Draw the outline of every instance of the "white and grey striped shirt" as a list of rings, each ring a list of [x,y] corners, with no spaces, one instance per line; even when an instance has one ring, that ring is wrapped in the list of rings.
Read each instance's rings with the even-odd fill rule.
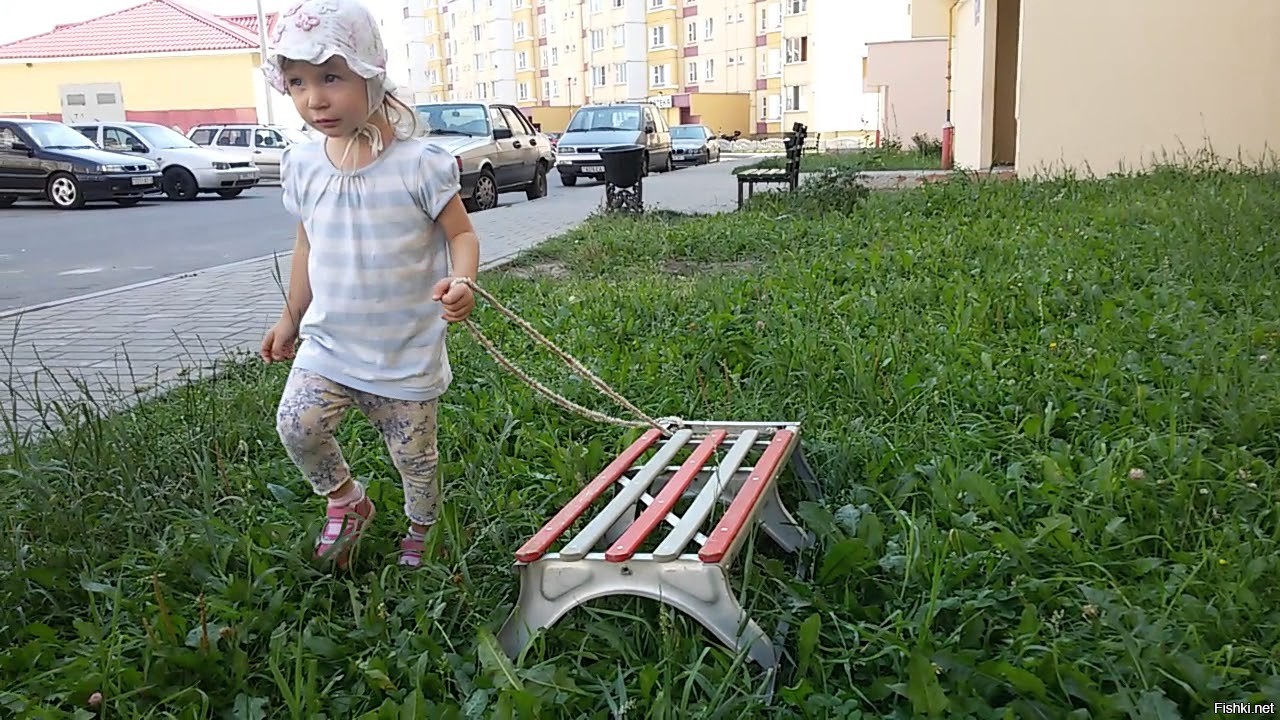
[[[448,241],[435,219],[460,188],[458,167],[452,154],[420,138],[392,141],[374,161],[362,169],[345,174],[338,170],[325,153],[323,141],[288,146],[282,155],[281,172],[284,208],[301,220],[310,240],[309,272],[313,299],[298,328],[303,341],[293,363],[344,385],[384,397],[407,400],[432,400],[448,389],[452,375],[445,343],[447,325],[442,304],[431,297],[432,286],[449,273]]]

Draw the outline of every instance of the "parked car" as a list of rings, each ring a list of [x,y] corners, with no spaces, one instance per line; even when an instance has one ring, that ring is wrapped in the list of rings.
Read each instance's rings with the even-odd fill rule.
[[[103,150],[66,124],[44,120],[0,120],[0,207],[9,207],[20,199],[46,199],[61,209],[77,209],[92,201],[113,201],[122,206],[135,205],[147,195],[159,193],[162,175],[157,164],[147,159]]]
[[[497,206],[499,193],[523,191],[531,201],[547,195],[547,175],[555,160],[550,139],[538,131],[516,106],[507,104],[479,102],[445,102],[416,105],[429,141],[440,145],[452,152],[459,160],[463,200],[469,211],[486,210]]]
[[[720,142],[707,126],[700,124],[681,124],[670,127],[674,160],[677,165],[686,164],[702,165],[714,161],[719,163],[721,155]]]
[[[585,105],[576,111],[557,143],[556,152],[556,166],[564,185],[572,187],[580,176],[603,180],[604,166],[598,151],[602,148],[620,145],[643,145],[646,149],[644,157],[644,175],[654,170],[667,171],[674,169],[671,132],[663,116],[653,104],[645,102]]]
[[[312,138],[299,131],[285,126],[248,123],[204,123],[195,125],[188,130],[187,137],[197,145],[250,153],[254,164],[259,168],[261,180],[280,181],[280,159],[286,146],[291,144],[311,142]]]
[[[110,122],[106,123],[76,123],[71,126],[105,150],[143,156],[157,163],[163,172],[162,188],[170,199],[192,200],[200,193],[215,193],[224,198],[233,198],[259,183],[260,171],[247,156],[199,146],[183,135],[166,126],[144,122]]]

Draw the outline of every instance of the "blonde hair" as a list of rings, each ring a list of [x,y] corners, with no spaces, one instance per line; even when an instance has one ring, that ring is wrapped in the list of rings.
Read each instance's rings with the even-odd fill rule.
[[[388,92],[384,95],[380,109],[395,132],[396,138],[400,140],[404,140],[420,136],[424,133],[426,129],[420,119],[418,112],[391,92]]]

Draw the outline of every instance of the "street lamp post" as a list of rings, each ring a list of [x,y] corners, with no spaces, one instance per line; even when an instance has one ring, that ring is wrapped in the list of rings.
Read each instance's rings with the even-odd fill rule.
[[[267,35],[265,15],[262,0],[256,0],[259,40],[260,62],[266,63],[267,58]],[[274,124],[274,115],[272,99],[272,87],[264,74],[262,80],[264,88],[264,98],[266,110],[267,124]]]

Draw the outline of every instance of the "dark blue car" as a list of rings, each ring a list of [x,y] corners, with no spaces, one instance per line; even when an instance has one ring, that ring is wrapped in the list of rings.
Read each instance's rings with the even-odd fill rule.
[[[47,200],[60,209],[75,209],[94,201],[112,201],[123,206],[135,205],[146,196],[161,193],[161,173],[156,163],[143,158],[103,150],[67,125],[54,120],[0,120],[0,208],[7,207],[22,199]]]

